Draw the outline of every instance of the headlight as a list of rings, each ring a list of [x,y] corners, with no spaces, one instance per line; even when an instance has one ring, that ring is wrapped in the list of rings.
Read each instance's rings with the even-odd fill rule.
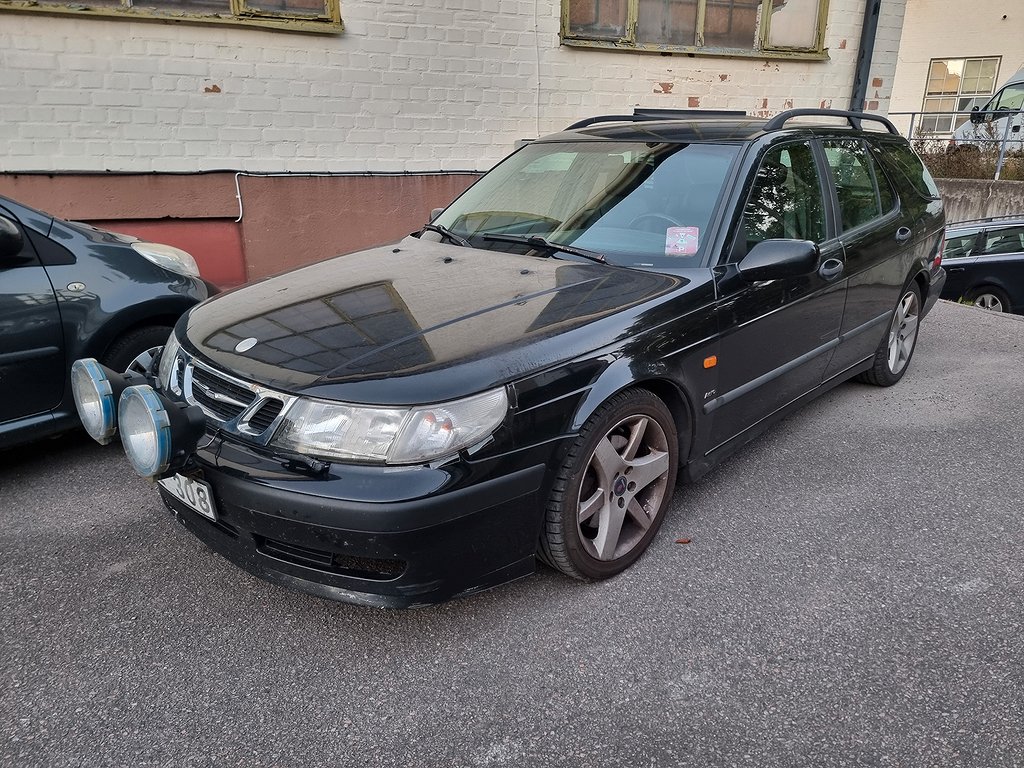
[[[166,471],[171,460],[171,426],[168,412],[153,389],[146,385],[130,387],[124,390],[119,401],[118,418],[122,442],[126,455],[135,471],[142,477],[154,477]]]
[[[193,257],[185,251],[169,245],[146,242],[132,242],[130,247],[151,262],[166,270],[191,277],[199,277],[199,270]]]
[[[157,377],[160,389],[165,392],[169,391],[170,380],[175,360],[180,349],[180,345],[173,330],[161,351]]]
[[[277,447],[324,459],[354,460],[404,464],[424,462],[451,455],[484,439],[504,421],[508,406],[506,390],[501,388],[452,402],[415,408],[381,408],[348,405],[313,399],[300,399],[289,409],[271,442]]]

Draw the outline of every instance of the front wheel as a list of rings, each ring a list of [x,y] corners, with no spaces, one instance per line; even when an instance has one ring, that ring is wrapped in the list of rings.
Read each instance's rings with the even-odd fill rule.
[[[647,390],[630,390],[612,397],[591,416],[580,431],[559,471],[546,510],[545,527],[540,539],[539,556],[548,564],[570,576],[584,580],[604,579],[619,573],[633,563],[649,545],[661,523],[674,490],[678,466],[678,436],[673,417],[665,403]]]
[[[879,386],[892,386],[902,378],[908,368],[915,349],[919,328],[921,305],[921,293],[916,283],[911,283],[905,290],[896,306],[887,332],[876,351],[872,367],[858,376],[859,380]]]
[[[170,326],[148,326],[135,329],[118,338],[108,349],[101,362],[117,372],[126,372],[147,373],[156,354],[167,340],[172,330]]]

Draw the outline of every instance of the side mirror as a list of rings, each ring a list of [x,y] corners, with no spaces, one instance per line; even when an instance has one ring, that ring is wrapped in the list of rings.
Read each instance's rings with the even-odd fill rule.
[[[981,111],[980,107],[976,106],[972,110],[970,116],[970,122],[973,124],[981,124],[985,122],[985,113]]]
[[[431,210],[428,222],[434,221],[445,209],[444,207],[439,207]]]
[[[738,271],[745,280],[753,282],[801,276],[814,272],[818,266],[819,256],[818,246],[810,241],[782,239],[769,239],[756,244],[738,265]]]
[[[14,222],[4,216],[0,215],[0,260],[12,259],[20,254],[24,246],[24,239],[20,229]]]

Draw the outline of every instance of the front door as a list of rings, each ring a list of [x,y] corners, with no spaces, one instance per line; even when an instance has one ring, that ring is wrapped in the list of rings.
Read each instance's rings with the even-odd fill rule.
[[[27,416],[44,413],[58,406],[63,398],[66,376],[60,315],[54,293],[45,269],[40,263],[20,223],[9,211],[0,207],[0,215],[14,223],[24,234],[24,246],[20,254],[0,258],[0,424]]]
[[[727,263],[718,267],[718,310],[722,335],[717,364],[719,372],[718,388],[704,403],[704,411],[712,415],[712,450],[720,447],[776,411],[820,385],[824,371],[838,340],[845,299],[842,244],[833,235],[822,179],[821,166],[810,142],[791,142],[771,147],[760,160]],[[799,277],[750,283],[739,275],[736,265],[756,243],[769,239],[811,240],[820,246],[820,270]]]

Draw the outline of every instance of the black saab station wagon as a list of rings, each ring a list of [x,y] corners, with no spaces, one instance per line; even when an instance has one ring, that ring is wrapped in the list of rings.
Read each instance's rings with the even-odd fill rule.
[[[160,496],[182,523],[217,552],[265,579],[325,597],[381,606],[412,606],[470,593],[532,573],[539,559],[577,579],[602,579],[621,572],[643,553],[661,525],[679,476],[689,482],[793,409],[852,376],[884,387],[900,381],[912,359],[920,321],[941,293],[942,202],[924,166],[887,120],[863,114],[796,109],[771,119],[628,116],[595,117],[521,148],[487,174],[419,232],[397,243],[312,265],[214,298],[181,319],[148,378],[115,374],[89,359],[76,362],[76,391],[82,419],[96,439],[109,442],[117,432],[137,473],[158,480]],[[842,126],[822,125],[820,117],[841,118]]]

